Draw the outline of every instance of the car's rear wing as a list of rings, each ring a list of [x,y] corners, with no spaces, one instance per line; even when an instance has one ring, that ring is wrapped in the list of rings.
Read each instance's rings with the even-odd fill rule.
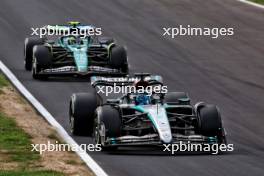
[[[150,83],[151,84],[163,84],[163,80],[161,76],[157,75],[152,75],[148,73],[135,73],[134,76],[120,77],[105,77],[95,76],[91,77],[91,84],[94,88],[95,87],[99,85],[110,86],[126,86],[134,84],[134,83],[143,80],[141,81],[146,81]]]

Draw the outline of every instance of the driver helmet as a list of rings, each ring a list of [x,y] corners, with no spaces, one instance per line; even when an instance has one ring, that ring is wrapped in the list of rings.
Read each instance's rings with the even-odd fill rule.
[[[138,94],[135,99],[136,106],[137,105],[146,105],[150,104],[150,98],[147,94],[143,93],[144,94]]]
[[[146,91],[147,86],[149,86],[149,83],[146,81],[141,81],[143,80],[139,81],[136,83],[135,84],[136,90],[138,91],[140,89],[144,89],[140,91],[142,91],[142,93],[137,93],[137,95],[135,97],[135,104],[138,105],[146,105],[150,104],[150,98],[147,92]]]

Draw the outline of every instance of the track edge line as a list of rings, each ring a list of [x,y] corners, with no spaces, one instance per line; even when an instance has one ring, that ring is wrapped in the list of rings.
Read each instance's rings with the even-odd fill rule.
[[[0,69],[2,72],[21,94],[26,98],[29,103],[33,105],[36,110],[47,120],[49,124],[55,128],[58,133],[65,141],[66,142],[71,145],[78,146],[78,150],[74,151],[86,164],[92,171],[95,175],[102,176],[108,176],[104,170],[97,164],[95,160],[93,160],[91,156],[78,145],[74,140],[56,120],[46,109],[26,88],[23,85],[16,77],[0,59]]]
[[[264,9],[264,5],[263,5],[253,2],[246,0],[236,0],[238,1],[246,4],[260,8]]]

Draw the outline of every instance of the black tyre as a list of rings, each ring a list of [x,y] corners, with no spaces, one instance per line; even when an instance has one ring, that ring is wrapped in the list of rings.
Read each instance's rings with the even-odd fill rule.
[[[105,132],[105,139],[107,138],[116,137],[120,137],[121,135],[121,127],[122,123],[121,122],[121,118],[118,110],[113,107],[109,105],[104,105],[106,106],[103,106],[97,110],[97,116],[98,114],[97,121],[98,119],[97,125],[95,128],[95,133],[96,143],[102,144],[101,143],[101,138],[99,135],[98,137],[101,124],[105,125],[104,126]],[[112,151],[117,149],[117,146],[102,145],[102,150],[107,151]]]
[[[72,134],[77,135],[84,135],[91,136],[93,132],[93,128],[95,113],[95,111],[98,105],[98,100],[96,94],[90,93],[78,93],[72,95],[70,103],[70,111],[69,109],[70,122],[71,130]]]
[[[199,130],[202,135],[207,136],[220,136],[222,133],[222,123],[220,114],[216,106],[214,105],[204,105],[198,109],[198,110]]]
[[[119,69],[124,73],[128,74],[129,71],[127,57],[127,53],[124,47],[115,45],[115,46],[112,47],[110,51],[110,65],[114,68]]]
[[[40,45],[44,43],[44,40],[40,38],[26,38],[24,44],[24,65],[26,70],[30,71],[32,69],[33,53],[33,47],[36,45]]]
[[[165,103],[172,104],[190,104],[190,100],[188,96],[185,92],[170,92],[166,94],[165,97]]]
[[[121,134],[121,118],[118,110],[109,105],[107,105],[102,107],[100,117],[99,115],[100,121],[104,124],[106,131],[106,136],[109,137],[119,137]]]
[[[50,53],[50,52],[47,47],[40,45],[35,45],[33,49],[33,62],[32,71],[32,75],[34,79],[44,79],[48,77],[48,75],[40,74],[39,73],[42,69],[46,69],[51,67],[52,63],[52,57]]]

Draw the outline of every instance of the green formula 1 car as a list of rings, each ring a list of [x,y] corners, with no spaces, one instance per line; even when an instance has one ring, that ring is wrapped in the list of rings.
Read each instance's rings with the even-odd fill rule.
[[[52,36],[47,36],[42,38],[38,37],[34,37],[26,38],[24,46],[24,61],[26,70],[32,70],[33,79],[42,79],[52,76],[56,76],[89,75],[87,76],[95,75],[114,76],[127,75],[129,70],[128,69],[127,54],[125,48],[116,44],[113,39],[104,37],[94,36],[96,35],[90,36],[74,35],[68,34],[70,35]],[[54,26],[50,25],[44,26],[47,31],[58,30],[62,31],[67,30],[71,31],[72,29],[83,30],[87,31],[96,27],[87,25],[82,25],[79,23],[74,23],[72,22],[67,25],[58,25]]]

